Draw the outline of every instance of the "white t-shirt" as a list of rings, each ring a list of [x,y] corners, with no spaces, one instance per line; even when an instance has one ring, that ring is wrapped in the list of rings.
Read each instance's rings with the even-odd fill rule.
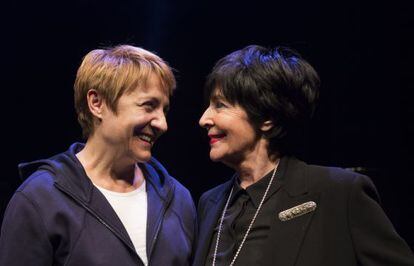
[[[140,187],[133,191],[124,193],[114,192],[95,185],[103,194],[106,198],[122,222],[131,239],[136,251],[146,266],[148,263],[146,249],[146,239],[147,217],[147,196],[145,180]]]

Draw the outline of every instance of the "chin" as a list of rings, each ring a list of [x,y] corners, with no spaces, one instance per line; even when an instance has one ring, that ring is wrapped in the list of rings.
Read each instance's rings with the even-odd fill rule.
[[[136,160],[139,162],[144,163],[148,162],[151,158],[151,155],[144,157],[140,157]]]
[[[219,154],[215,154],[214,152],[210,152],[210,159],[214,162],[220,162],[222,158],[223,157]]]
[[[220,159],[219,158],[215,158],[210,156],[211,161],[216,162],[220,162]]]
[[[149,161],[150,160],[152,155],[151,154],[150,152],[146,153],[133,153],[133,157],[135,162],[141,163],[145,163]]]

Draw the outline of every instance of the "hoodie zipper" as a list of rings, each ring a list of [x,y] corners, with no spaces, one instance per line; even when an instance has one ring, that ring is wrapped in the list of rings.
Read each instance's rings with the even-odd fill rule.
[[[151,258],[154,251],[155,244],[157,240],[161,227],[163,220],[164,222],[164,217],[166,213],[166,212],[170,205],[172,201],[171,197],[170,199],[169,196],[170,195],[174,193],[170,191],[169,195],[166,197],[167,199],[168,204],[165,207],[157,225],[156,232],[153,238],[153,240],[150,248],[150,252],[148,258],[148,266],[153,265],[149,262],[153,262]],[[176,187],[172,187],[172,191],[174,191]]]
[[[153,239],[150,249],[150,253],[148,259],[148,266],[153,265],[151,264],[152,260],[151,257],[154,249],[155,243],[158,237],[159,232],[161,228],[162,220],[163,222],[166,211],[167,208],[166,207],[163,211],[163,213],[159,222],[158,221],[156,232]]]
[[[115,229],[104,221],[95,211],[88,207],[85,203],[72,193],[67,190],[66,189],[55,182],[55,186],[63,192],[72,198],[85,209],[101,223],[109,230],[126,244],[126,246],[134,252],[139,259],[142,265],[145,265],[140,257],[136,252],[124,239],[119,233],[117,233]]]

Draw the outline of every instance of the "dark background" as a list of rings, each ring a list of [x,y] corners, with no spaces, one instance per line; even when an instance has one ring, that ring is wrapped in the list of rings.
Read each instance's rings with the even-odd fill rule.
[[[3,2],[1,10],[1,112],[2,152],[0,186],[0,219],[13,192],[21,182],[17,174],[17,163],[47,157],[67,149],[72,142],[81,140],[81,133],[73,107],[73,84],[77,68],[83,56],[92,49],[124,43],[140,46],[158,54],[176,69],[178,88],[171,102],[172,106],[168,117],[169,131],[157,143],[154,153],[174,176],[190,189],[196,201],[204,190],[223,182],[233,172],[224,166],[209,161],[207,137],[197,122],[203,111],[202,87],[206,76],[216,61],[230,52],[250,44],[257,44],[269,47],[283,45],[295,48],[315,67],[321,77],[322,83],[320,104],[300,157],[310,163],[346,167],[364,167],[378,188],[384,209],[400,234],[414,248],[412,173],[411,167],[414,163],[411,138],[414,132],[412,120],[413,110],[409,91],[413,90],[413,43],[414,24],[409,7],[396,2],[383,3],[352,0],[324,1],[295,0],[289,1],[174,1],[162,0],[140,1],[77,0],[67,1],[23,1]]]

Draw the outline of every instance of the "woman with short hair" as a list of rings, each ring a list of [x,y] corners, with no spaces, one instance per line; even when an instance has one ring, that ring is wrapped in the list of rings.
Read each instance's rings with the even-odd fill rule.
[[[251,265],[301,266],[414,265],[413,255],[406,243],[399,236],[379,205],[376,189],[368,177],[338,168],[309,165],[293,157],[295,147],[300,143],[303,129],[313,112],[318,95],[319,78],[313,67],[298,54],[287,48],[268,49],[258,46],[249,46],[230,54],[219,60],[208,77],[206,87],[209,104],[199,122],[207,131],[210,141],[210,158],[214,161],[221,162],[235,170],[235,175],[227,182],[206,192],[201,196],[198,209],[199,233],[194,265],[198,266]]]

